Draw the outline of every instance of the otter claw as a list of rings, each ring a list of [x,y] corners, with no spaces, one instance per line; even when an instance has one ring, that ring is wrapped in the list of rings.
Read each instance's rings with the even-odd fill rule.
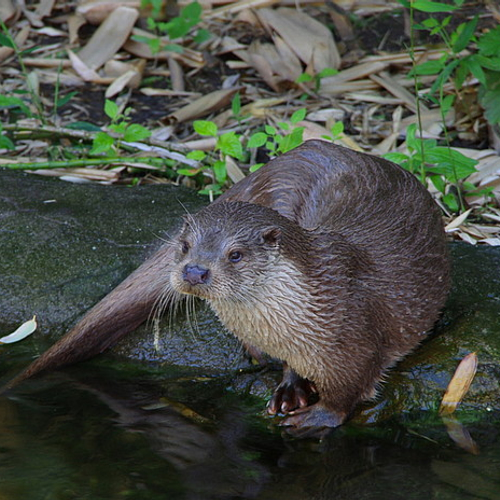
[[[304,408],[308,406],[311,395],[318,393],[313,383],[308,380],[298,377],[297,377],[292,380],[286,379],[278,386],[268,404],[267,410],[268,414],[275,415],[278,413],[286,414],[298,409]]]

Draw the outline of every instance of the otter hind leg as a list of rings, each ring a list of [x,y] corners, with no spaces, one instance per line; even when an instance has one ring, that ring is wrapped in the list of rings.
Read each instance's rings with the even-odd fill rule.
[[[267,409],[268,414],[275,415],[280,412],[286,414],[295,410],[307,407],[311,403],[311,399],[317,394],[317,390],[313,382],[301,377],[297,374],[285,363],[283,363],[283,379],[276,389],[268,404]]]

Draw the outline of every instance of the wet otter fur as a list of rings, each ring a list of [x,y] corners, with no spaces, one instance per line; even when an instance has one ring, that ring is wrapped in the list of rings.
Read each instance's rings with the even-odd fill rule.
[[[285,365],[284,379],[269,404],[269,413],[288,413],[286,424],[302,427],[335,427],[345,421],[358,402],[373,396],[377,385],[388,368],[418,345],[436,321],[448,291],[448,258],[440,213],[430,195],[414,176],[390,162],[321,141],[310,141],[272,161],[237,184],[215,202],[195,215],[188,217],[180,233],[97,305],[64,337],[17,378],[16,382],[43,370],[80,360],[100,352],[147,318],[156,301],[170,301],[187,294],[198,296],[208,301],[226,327],[246,344],[283,361]],[[309,395],[318,391],[320,401],[309,406]]]

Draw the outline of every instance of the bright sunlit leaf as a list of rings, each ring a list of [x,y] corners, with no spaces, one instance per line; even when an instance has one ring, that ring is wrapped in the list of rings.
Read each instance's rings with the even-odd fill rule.
[[[17,330],[10,334],[4,337],[0,338],[0,344],[5,344],[14,343],[24,339],[30,335],[35,331],[37,327],[36,317],[35,315],[32,319],[22,324]]]

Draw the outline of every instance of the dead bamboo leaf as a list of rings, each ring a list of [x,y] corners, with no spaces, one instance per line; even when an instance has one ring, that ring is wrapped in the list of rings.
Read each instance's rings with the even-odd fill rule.
[[[181,108],[167,116],[165,120],[169,121],[182,122],[195,119],[209,114],[214,111],[226,106],[230,103],[232,98],[240,88],[238,86],[231,89],[214,91]]]
[[[409,109],[415,113],[417,113],[417,101],[416,97],[398,83],[387,72],[383,71],[377,75],[375,74],[370,75],[370,78],[384,88],[394,96],[402,100]],[[423,112],[427,112],[428,108],[420,102],[420,110]]]
[[[79,53],[79,58],[91,69],[97,69],[114,56],[123,45],[131,33],[133,27],[139,16],[138,10],[127,7],[119,7],[112,11],[103,23],[99,27],[87,44]]]
[[[468,391],[476,372],[478,361],[476,353],[474,352],[464,357],[458,366],[449,384],[441,402],[439,410],[439,415],[448,415],[454,412],[465,395]]]
[[[0,19],[5,23],[9,22],[19,13],[19,9],[14,6],[11,0],[3,0],[0,4]]]
[[[378,73],[387,67],[389,63],[381,61],[377,61],[375,62],[363,63],[348,69],[344,70],[333,76],[322,78],[321,83],[320,94],[327,94],[338,93],[339,84],[344,84],[347,82],[351,82],[355,80],[359,80],[369,75]],[[346,88],[349,90],[357,90],[353,88],[349,88],[351,84]],[[376,88],[376,85],[372,85],[372,88]]]
[[[331,31],[325,26],[305,13],[295,9],[281,8],[275,10],[264,8],[255,12],[268,31],[278,33],[281,37],[306,66],[313,65],[315,75],[326,68],[338,68],[340,64],[340,57],[334,40]]]
[[[53,7],[55,3],[55,0],[41,0],[37,7],[37,8],[35,12],[37,16],[41,19],[51,14]]]
[[[450,232],[463,224],[473,209],[469,209],[454,219],[453,221],[446,225],[445,230],[446,232]]]
[[[111,12],[122,6],[137,9],[139,9],[141,5],[141,0],[85,0],[76,8],[76,13],[84,17],[91,24],[99,25],[109,16]]]
[[[86,22],[85,18],[81,14],[76,13],[68,17],[68,25],[69,41],[70,45],[75,44],[78,40],[78,31]]]
[[[203,17],[208,19],[211,18],[224,16],[227,14],[234,14],[244,10],[251,9],[257,9],[263,7],[267,7],[275,4],[280,2],[280,0],[241,0],[234,2],[230,2],[222,7],[215,9],[207,11],[203,14]]]
[[[70,59],[73,68],[78,75],[85,81],[96,81],[100,79],[99,75],[95,71],[90,68],[74,53],[70,50],[68,50],[68,55]]]
[[[291,51],[287,53],[284,45],[278,41],[278,45],[281,49],[281,54],[275,45],[258,41],[252,42],[247,51],[235,51],[235,54],[250,63],[271,88],[277,92],[281,92],[292,84],[302,72],[302,68],[299,61]]]
[[[233,183],[236,183],[245,178],[244,174],[236,162],[228,155],[225,160],[226,164],[227,174]]]
[[[31,30],[31,26],[24,26],[15,37],[14,40],[18,48],[21,49],[23,48],[27,40]],[[0,63],[9,57],[14,53],[14,49],[10,47],[5,46],[0,48]]]

